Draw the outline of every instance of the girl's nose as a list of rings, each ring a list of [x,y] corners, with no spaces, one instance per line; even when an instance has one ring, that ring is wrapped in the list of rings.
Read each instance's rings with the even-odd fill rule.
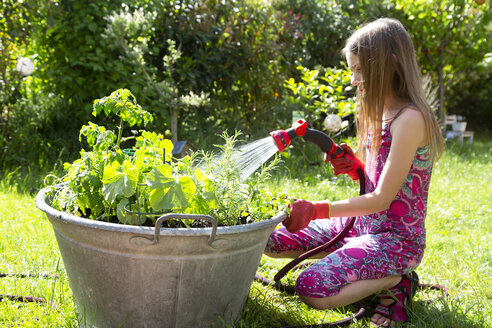
[[[360,80],[359,76],[354,73],[354,74],[351,75],[351,85],[356,86],[358,86],[360,84]]]

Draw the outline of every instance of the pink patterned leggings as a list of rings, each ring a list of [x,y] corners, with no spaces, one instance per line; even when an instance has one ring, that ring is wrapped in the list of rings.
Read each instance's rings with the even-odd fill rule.
[[[390,275],[399,275],[409,273],[417,267],[420,260],[413,255],[415,246],[397,237],[389,232],[384,232],[377,234],[366,234],[358,235],[354,228],[349,231],[346,237],[327,251],[328,255],[303,271],[298,277],[295,287],[297,293],[305,296],[321,298],[338,294],[341,288],[352,282],[365,279],[378,279]],[[334,218],[330,220],[320,220],[312,221],[308,227],[294,234],[290,233],[283,227],[274,231],[271,235],[266,246],[266,251],[273,253],[279,253],[290,250],[296,250],[307,251],[327,242],[335,236],[343,227],[347,218]]]

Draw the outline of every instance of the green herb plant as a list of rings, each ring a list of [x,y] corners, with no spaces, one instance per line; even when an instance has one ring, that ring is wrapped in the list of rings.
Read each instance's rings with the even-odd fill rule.
[[[67,172],[65,176],[51,181],[50,190],[53,208],[91,219],[135,225],[152,224],[159,215],[166,213],[208,214],[214,216],[219,226],[241,224],[268,218],[284,206],[284,195],[271,195],[263,186],[263,182],[269,177],[271,170],[280,162],[278,157],[245,182],[240,180],[240,173],[232,157],[239,133],[233,136],[223,135],[226,144],[219,147],[223,154],[214,156],[203,152],[179,158],[172,157],[173,143],[156,132],[142,130],[138,131],[132,130],[132,136],[123,137],[125,124],[131,127],[152,122],[152,115],[140,107],[132,93],[124,88],[115,91],[109,96],[94,101],[92,114],[96,116],[102,114],[119,117],[119,124],[115,132],[91,122],[81,128],[80,139],[85,138],[91,151],[81,150],[79,159],[63,165]],[[132,148],[122,149],[121,145],[133,141]]]
[[[219,154],[214,156],[203,152],[199,154],[201,161],[200,167],[208,174],[213,177],[210,181],[212,185],[213,197],[216,204],[210,211],[209,214],[219,219],[227,225],[243,224],[272,217],[279,209],[284,210],[287,208],[288,202],[284,193],[274,194],[268,191],[264,184],[269,180],[273,171],[278,165],[280,161],[280,156],[275,156],[273,160],[267,165],[262,166],[259,171],[245,181],[241,181],[240,172],[237,162],[235,160],[237,151],[235,146],[241,133],[236,131],[234,135],[230,136],[226,131],[222,136],[225,141],[223,145],[215,145],[221,150]]]

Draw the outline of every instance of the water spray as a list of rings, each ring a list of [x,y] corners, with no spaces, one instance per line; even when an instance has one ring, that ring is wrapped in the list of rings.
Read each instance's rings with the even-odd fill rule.
[[[318,146],[322,151],[330,155],[331,158],[339,158],[349,155],[340,147],[327,135],[320,131],[313,129],[307,128],[307,122],[303,120],[299,120],[292,125],[292,127],[286,130],[279,130],[271,132],[269,136],[244,145],[237,148],[237,152],[230,158],[235,162],[240,173],[240,179],[245,180],[270,158],[278,152],[282,152],[290,145],[291,141],[297,137],[301,137],[308,141],[312,142]],[[358,170],[357,173],[362,182],[364,175],[361,167],[360,174]],[[222,158],[218,155],[217,160]]]

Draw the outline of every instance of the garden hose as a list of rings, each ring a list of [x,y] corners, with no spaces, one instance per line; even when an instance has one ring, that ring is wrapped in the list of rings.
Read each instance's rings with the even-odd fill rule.
[[[347,154],[344,149],[337,145],[329,136],[322,132],[317,130],[308,128],[306,120],[297,120],[289,130],[278,130],[270,133],[274,140],[280,152],[286,149],[292,140],[299,136],[306,140],[315,144],[325,153],[329,154],[333,158],[345,157]],[[351,217],[344,228],[332,239],[326,243],[304,253],[283,267],[274,277],[274,281],[278,282],[289,271],[295,266],[306,259],[311,257],[330,247],[342,239],[354,225],[356,217]],[[357,167],[356,172],[359,179],[360,188],[359,193],[361,195],[365,194],[365,174],[362,167]]]
[[[48,303],[51,307],[56,308],[56,305],[50,301],[47,302],[45,299],[37,297],[32,296],[12,295],[4,294],[0,294],[0,301],[7,299],[16,302],[39,303]],[[16,274],[0,273],[0,278],[10,277],[19,278],[27,278],[32,277],[37,278],[41,277],[42,278],[49,279],[54,278],[47,274],[39,274],[41,275],[33,274]],[[55,276],[56,279],[59,276]]]

